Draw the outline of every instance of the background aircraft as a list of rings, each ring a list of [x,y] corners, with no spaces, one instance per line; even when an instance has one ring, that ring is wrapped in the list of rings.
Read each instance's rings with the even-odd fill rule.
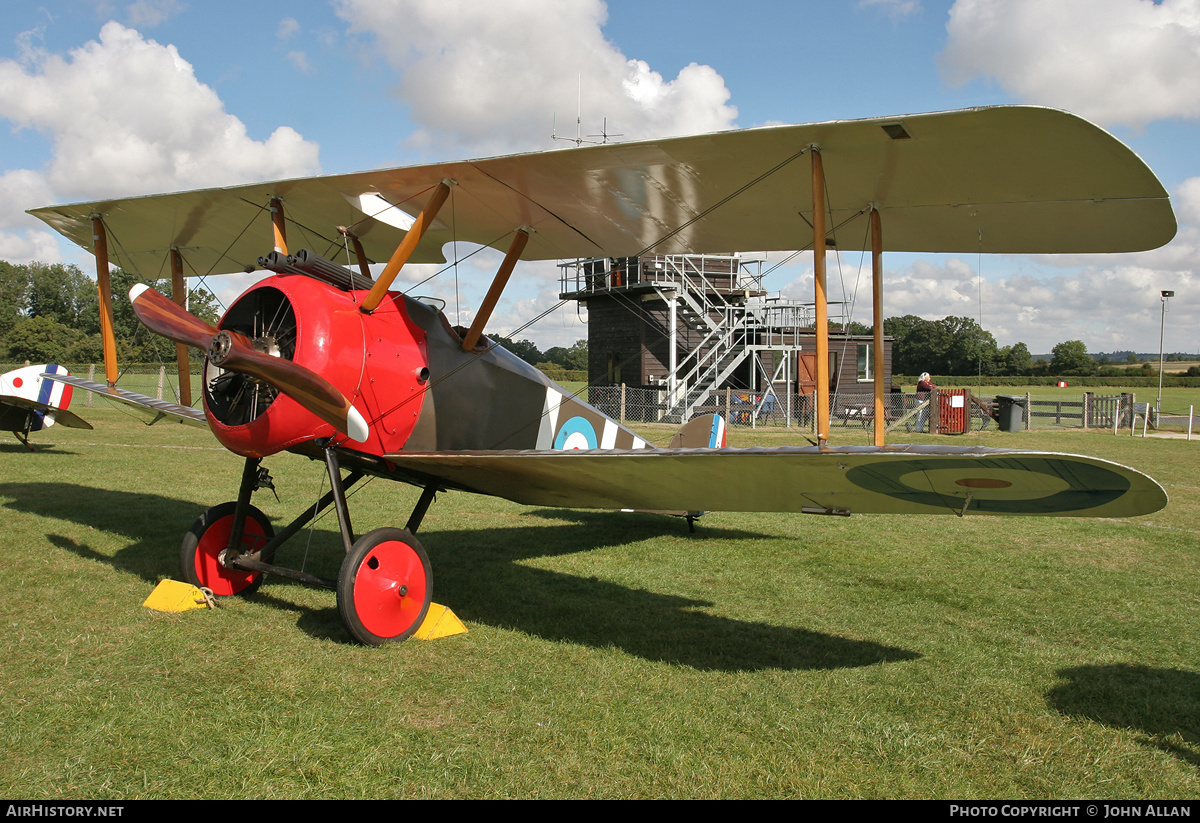
[[[109,236],[123,268],[155,272],[168,263],[180,282],[185,265],[197,273],[266,269],[276,272],[236,299],[215,329],[142,285],[129,294],[139,318],[153,331],[208,353],[203,411],[153,402],[116,389],[115,361],[106,365],[109,387],[67,377],[68,382],[208,426],[228,449],[246,458],[238,498],[201,516],[183,542],[184,577],[224,595],[252,590],[270,573],[334,589],[347,630],[366,644],[403,639],[419,628],[431,602],[430,564],[415,534],[437,491],[464,490],[540,505],[695,512],[707,510],[1124,516],[1153,512],[1167,503],[1161,486],[1135,470],[1087,457],[999,449],[919,446],[828,447],[828,397],[818,394],[818,446],[780,449],[726,449],[712,419],[685,429],[676,448],[660,449],[576,398],[483,336],[483,328],[518,260],[813,247],[817,273],[817,329],[821,332],[825,247],[872,249],[878,275],[883,247],[909,251],[1065,252],[1142,250],[1164,244],[1176,231],[1167,193],[1147,166],[1114,137],[1068,113],[1029,107],[997,108],[760,129],[44,208],[32,212],[97,256],[101,295],[106,295]],[[438,307],[389,289],[405,262],[441,260],[441,245],[455,239],[508,249],[488,296],[470,329],[453,328]],[[253,491],[271,482],[260,461],[284,449],[325,461],[332,490],[278,533],[250,501]],[[354,534],[344,489],[368,474],[413,483],[424,490],[405,527]],[[275,550],[330,504],[336,508],[347,554],[336,581],[276,566]],[[354,249],[346,268],[323,256]],[[882,334],[882,300],[876,299],[876,335]],[[308,245],[289,255],[288,235]],[[369,265],[388,259],[376,280]]]
[[[28,366],[0,375],[0,430],[9,430],[32,451],[33,449],[28,440],[30,433],[40,431],[57,423],[73,428],[92,429],[91,425],[68,410],[72,397],[72,386],[42,376],[46,374],[68,376],[67,369],[51,364]]]

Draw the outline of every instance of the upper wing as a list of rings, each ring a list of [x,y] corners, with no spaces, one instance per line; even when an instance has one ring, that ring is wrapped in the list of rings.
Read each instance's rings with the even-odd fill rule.
[[[386,455],[400,470],[443,482],[448,486],[506,498],[522,504],[584,508],[708,511],[743,511],[1091,516],[1132,516],[1154,512],[1166,506],[1166,493],[1153,479],[1121,465],[1085,456],[976,447],[903,446],[893,447],[698,449],[608,451],[567,451],[400,453]]]
[[[1157,247],[1171,240],[1177,227],[1166,191],[1150,169],[1127,147],[1099,127],[1066,112],[1028,106],[1005,106],[950,112],[754,129],[635,143],[612,144],[463,162],[436,164],[36,209],[31,212],[84,248],[92,247],[92,216],[101,215],[116,242],[109,244],[116,263],[148,275],[159,270],[173,245],[195,273],[253,270],[270,234],[269,200],[280,197],[289,222],[289,245],[328,254],[343,244],[336,227],[352,227],[372,260],[387,259],[403,234],[384,201],[414,215],[439,181],[453,179],[453,208],[443,209],[411,259],[415,262],[439,262],[444,243],[459,240],[506,248],[513,229],[524,224],[534,231],[521,257],[535,259],[797,249],[811,244],[811,164],[805,152],[814,144],[821,148],[836,245],[856,249],[868,243],[865,209],[873,204],[882,212],[885,248],[896,251],[1041,253],[1134,251]]]

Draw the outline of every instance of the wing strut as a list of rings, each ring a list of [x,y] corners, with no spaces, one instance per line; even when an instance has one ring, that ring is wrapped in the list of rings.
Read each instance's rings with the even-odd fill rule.
[[[523,226],[517,229],[510,247],[495,276],[493,282],[462,343],[462,349],[468,352],[473,351],[482,333],[483,328],[494,309],[529,238],[530,228]]]
[[[372,280],[369,268],[369,262],[361,242],[357,235],[350,228],[343,226],[338,226],[338,232],[349,241],[352,245],[360,273],[366,282],[371,282]]]
[[[870,221],[872,256],[873,298],[873,348],[874,432],[874,446],[879,447],[885,446],[885,437],[886,423],[883,392],[884,388],[883,301],[883,248],[881,218],[877,206],[873,205],[870,211]]]
[[[816,389],[817,441],[819,446],[827,446],[830,427],[830,397],[829,352],[826,283],[826,219],[825,182],[820,147],[813,145],[812,150],[812,185],[815,316],[817,383]]]
[[[398,246],[361,306],[360,310],[366,313],[371,313],[379,306],[395,278],[411,255],[447,198],[453,181],[444,180],[439,183],[430,199]]]
[[[192,400],[190,381],[190,368],[188,346],[182,343],[176,342],[179,394],[180,405],[191,406]],[[183,308],[187,309],[187,292],[182,259],[177,247],[172,246],[170,253],[172,280],[172,296],[175,302]]]
[[[93,247],[96,260],[102,342],[106,382],[109,387],[114,387],[119,376],[114,331],[113,315],[111,297],[111,285],[107,244],[107,233],[100,215],[92,215],[93,231]]]
[[[272,197],[270,201],[270,209],[272,221],[274,238],[274,250],[286,256],[288,252],[286,236],[286,227],[283,203],[278,197]]]

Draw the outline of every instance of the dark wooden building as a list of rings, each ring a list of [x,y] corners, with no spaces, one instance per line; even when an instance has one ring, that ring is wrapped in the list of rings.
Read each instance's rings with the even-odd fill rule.
[[[665,394],[663,419],[688,419],[697,408],[726,388],[760,395],[810,397],[815,390],[816,360],[812,305],[769,297],[761,285],[761,263],[732,255],[673,255],[579,260],[562,266],[561,297],[588,305],[589,385],[618,385],[660,390]],[[835,332],[830,335],[830,389],[841,394],[871,394],[874,340]],[[885,338],[885,392],[890,390],[891,344]]]

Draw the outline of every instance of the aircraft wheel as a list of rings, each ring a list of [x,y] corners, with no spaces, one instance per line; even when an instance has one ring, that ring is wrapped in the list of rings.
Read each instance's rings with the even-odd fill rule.
[[[337,583],[337,601],[343,623],[356,639],[368,646],[407,639],[419,628],[428,611],[432,596],[430,563],[422,546],[406,529],[382,528],[366,533],[355,542],[342,564]]]
[[[180,556],[181,568],[184,580],[196,586],[210,589],[217,597],[252,593],[262,584],[262,573],[254,573],[225,568],[220,563],[219,556],[228,546],[233,527],[236,502],[227,502],[210,509],[198,518],[184,538]],[[244,550],[252,550],[265,543],[274,536],[273,528],[265,515],[255,507],[249,506],[242,541]]]

